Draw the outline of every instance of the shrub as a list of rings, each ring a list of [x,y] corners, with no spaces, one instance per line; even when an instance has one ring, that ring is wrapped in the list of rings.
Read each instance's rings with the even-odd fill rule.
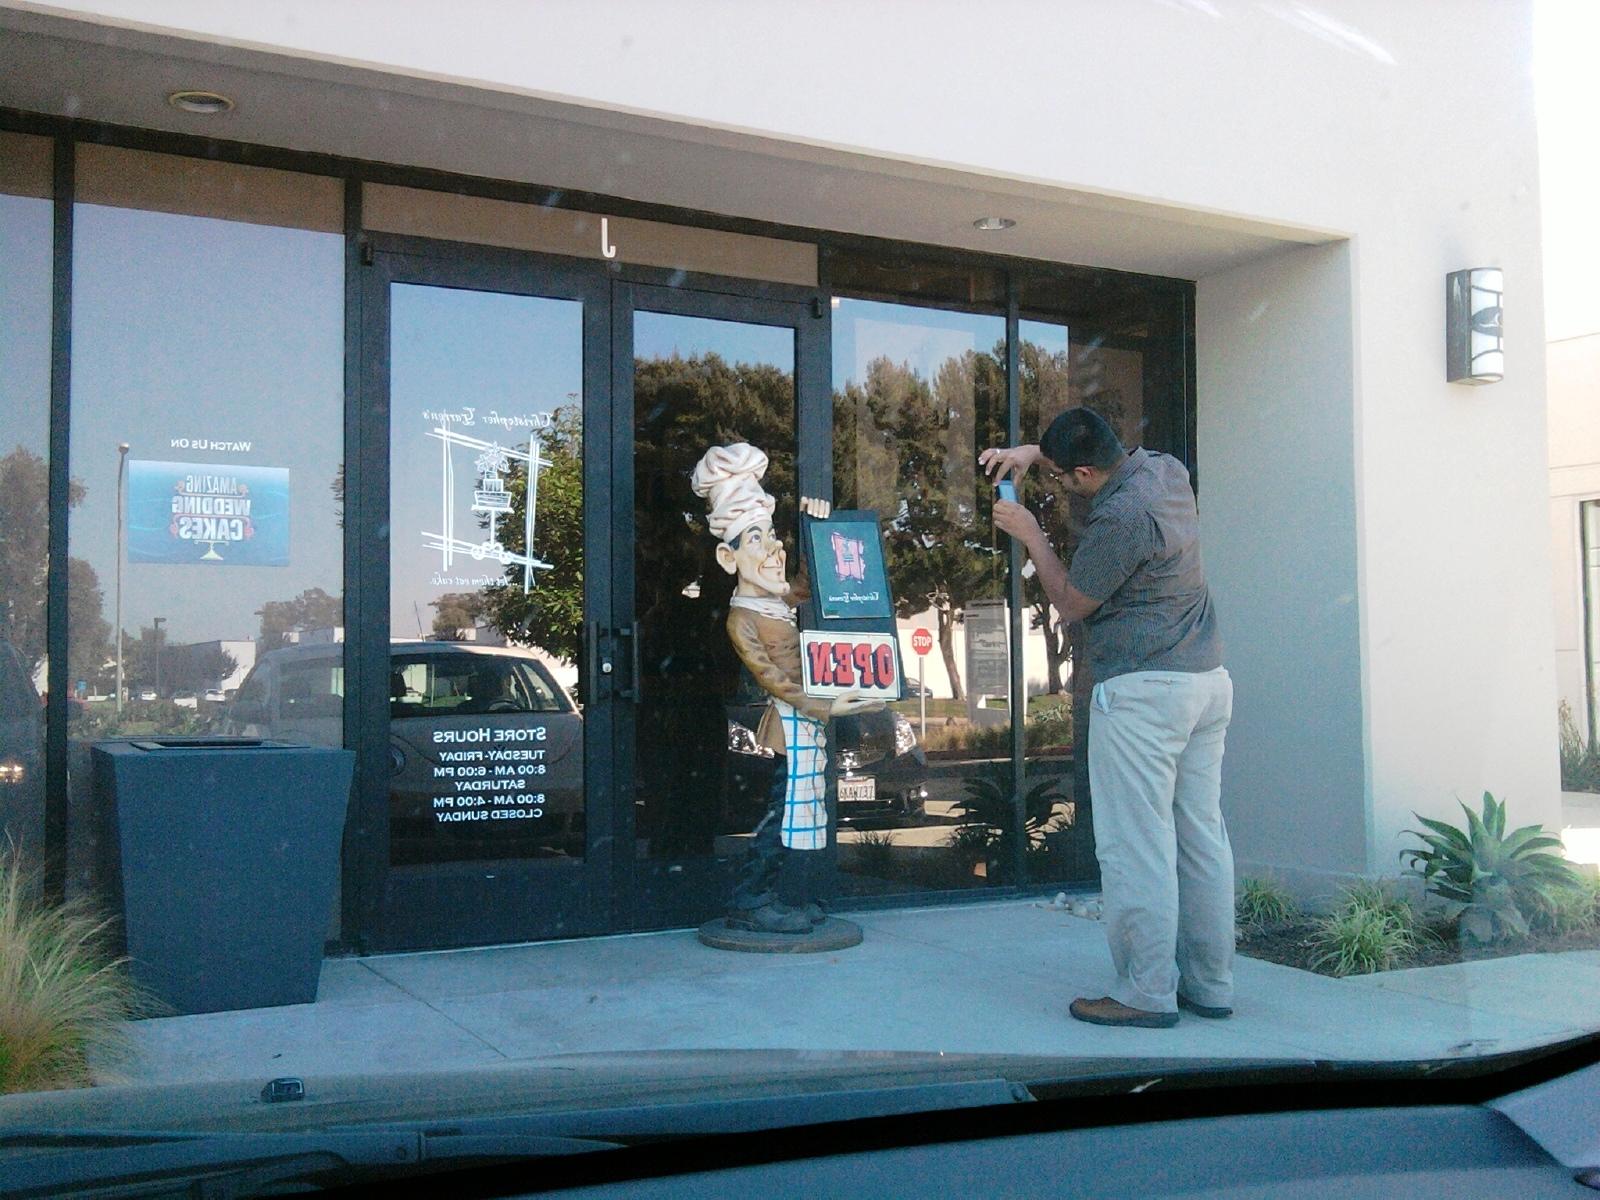
[[[1429,892],[1459,906],[1459,929],[1470,942],[1486,943],[1529,934],[1529,920],[1539,918],[1553,906],[1559,893],[1577,886],[1578,876],[1563,858],[1549,850],[1560,845],[1559,838],[1545,833],[1539,824],[1505,832],[1506,806],[1485,791],[1481,816],[1462,806],[1468,822],[1465,830],[1415,814],[1429,832],[1406,831],[1422,840],[1425,848],[1402,850],[1401,857],[1413,874],[1421,875]]]
[[[1011,727],[1007,724],[977,726],[963,720],[937,724],[932,716],[922,745],[926,752],[963,751],[973,758],[1006,758],[1011,753]],[[1070,706],[1052,705],[1031,712],[1024,728],[1024,744],[1026,752],[1039,752],[1072,747],[1073,732]],[[915,723],[915,712],[907,716]]]
[[[1391,917],[1398,927],[1415,937],[1423,934],[1423,924],[1417,909],[1388,882],[1375,880],[1359,880],[1344,888],[1334,911],[1363,909],[1384,913]]]
[[[1554,891],[1549,907],[1536,914],[1532,923],[1539,931],[1558,936],[1584,932],[1600,928],[1600,877],[1585,875],[1579,877],[1573,887]]]
[[[1561,781],[1562,790],[1600,792],[1600,747],[1589,743],[1578,728],[1568,704],[1563,699],[1558,710]]]
[[[1275,925],[1285,924],[1298,918],[1301,914],[1300,908],[1288,890],[1278,881],[1270,878],[1248,878],[1243,881],[1236,903],[1236,922],[1248,932]]]
[[[950,851],[950,860],[957,865],[956,874],[962,878],[971,876],[977,864],[987,860],[991,850],[998,840],[996,833],[990,826],[979,824],[961,824],[954,827],[946,838],[946,845]]]
[[[56,907],[39,900],[33,878],[22,868],[15,848],[0,854],[0,1094],[89,1085],[91,1053],[114,1055],[125,1048],[124,1021],[152,1010],[125,974],[123,962],[112,957],[106,949],[109,920],[79,901]]]
[[[1393,968],[1416,950],[1416,938],[1389,910],[1348,901],[1317,921],[1311,940],[1311,967],[1338,976],[1369,973]]]
[[[856,864],[860,873],[878,878],[887,878],[893,873],[895,840],[892,832],[886,831],[881,832],[865,831],[857,839]]]

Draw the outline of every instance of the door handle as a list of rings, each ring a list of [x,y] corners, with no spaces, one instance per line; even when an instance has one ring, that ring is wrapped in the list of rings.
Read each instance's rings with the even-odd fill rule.
[[[624,699],[630,699],[637,705],[642,704],[644,700],[644,685],[642,669],[642,623],[636,620],[631,626],[618,631],[620,635],[630,640],[631,668],[630,687],[617,693]]]
[[[585,703],[592,703],[598,698],[599,682],[598,649],[601,633],[600,623],[596,621],[585,622],[585,644],[584,649],[585,667],[584,676],[581,682]]]

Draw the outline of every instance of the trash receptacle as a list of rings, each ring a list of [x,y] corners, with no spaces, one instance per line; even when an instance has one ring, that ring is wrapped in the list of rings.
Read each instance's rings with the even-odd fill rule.
[[[92,751],[96,784],[108,813],[111,832],[105,873],[114,906],[119,907],[133,978],[178,1013],[197,1013],[312,1002],[316,996],[326,930],[338,880],[342,836],[355,760],[352,752],[252,738],[151,738],[96,744]]]

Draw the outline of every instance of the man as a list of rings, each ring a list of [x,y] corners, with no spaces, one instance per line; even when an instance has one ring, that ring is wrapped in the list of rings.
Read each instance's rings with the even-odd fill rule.
[[[1198,546],[1198,515],[1188,473],[1177,459],[1141,448],[1127,453],[1102,417],[1078,407],[1056,416],[1038,445],[988,449],[979,458],[991,477],[1020,479],[1034,464],[1069,493],[1089,499],[1090,513],[1069,569],[1054,552],[1034,516],[1019,503],[996,500],[993,523],[1023,544],[1052,603],[1064,621],[1085,621],[1093,689],[1089,719],[1089,759],[1093,824],[1102,876],[1106,930],[1117,981],[1108,997],[1074,999],[1070,1015],[1094,1024],[1164,1028],[1177,1024],[1179,1007],[1211,1019],[1231,1016],[1234,937],[1233,859],[1220,810],[1220,771],[1233,694]]]

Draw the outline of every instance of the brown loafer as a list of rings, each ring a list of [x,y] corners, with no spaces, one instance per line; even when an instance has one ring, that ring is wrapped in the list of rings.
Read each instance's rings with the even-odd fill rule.
[[[1092,1024],[1109,1026],[1151,1028],[1170,1028],[1178,1024],[1179,1016],[1177,1012],[1156,1012],[1138,1009],[1126,1005],[1110,997],[1097,999],[1077,998],[1068,1006],[1071,1017]]]
[[[1233,1012],[1232,1007],[1222,1006],[1208,1006],[1199,1004],[1189,999],[1180,992],[1177,997],[1178,1008],[1207,1019],[1225,1019],[1231,1016]]]

